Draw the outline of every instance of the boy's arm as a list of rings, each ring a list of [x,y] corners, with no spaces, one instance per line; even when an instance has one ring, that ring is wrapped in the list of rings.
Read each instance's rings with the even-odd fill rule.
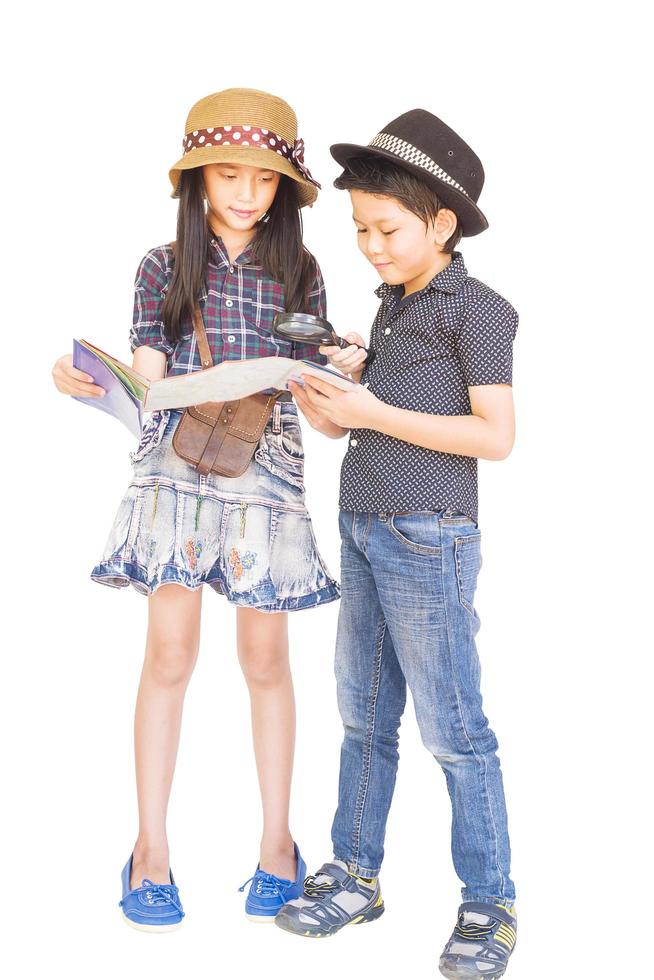
[[[350,346],[344,349],[336,346],[321,346],[319,349],[322,354],[326,355],[331,365],[343,373],[350,376],[355,382],[360,383],[364,369],[364,362],[367,356],[366,351],[360,348],[365,348],[365,341],[357,332],[350,332],[343,338],[349,342]]]
[[[472,414],[459,416],[434,415],[400,408],[384,403],[363,386],[351,391],[343,391],[318,378],[302,375],[307,387],[302,395],[307,407],[319,421],[344,430],[351,428],[369,428],[431,450],[489,459],[504,459],[511,450],[514,438],[514,417],[512,388],[508,383],[468,387]]]
[[[401,409],[379,401],[372,412],[372,428],[391,436],[431,450],[492,460],[501,460],[508,456],[513,446],[515,434],[515,423],[512,386],[507,384],[470,386],[468,390],[472,414],[459,416],[434,415]]]
[[[312,427],[323,434],[331,438],[340,438],[346,435],[349,430],[333,423],[322,413],[316,410],[311,404],[306,391],[301,385],[294,381],[289,381],[288,386],[292,393],[300,409]]]

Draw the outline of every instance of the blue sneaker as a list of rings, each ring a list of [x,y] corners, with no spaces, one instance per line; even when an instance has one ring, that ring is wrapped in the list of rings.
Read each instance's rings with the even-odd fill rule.
[[[121,874],[123,898],[119,903],[125,921],[135,929],[148,932],[166,932],[178,929],[185,914],[179,899],[178,889],[170,872],[171,884],[155,884],[148,879],[143,879],[141,888],[131,889],[131,876],[133,855],[131,855]]]
[[[517,938],[517,921],[514,905],[509,909],[497,905],[464,901],[460,906],[456,927],[441,956],[439,966],[441,974],[450,980],[498,980],[504,975]]]
[[[245,912],[248,919],[258,922],[273,922],[276,914],[286,903],[302,894],[304,880],[306,873],[306,865],[299,851],[298,846],[294,842],[294,849],[297,866],[295,881],[286,880],[261,870],[259,865],[254,875],[239,888],[240,893],[251,883],[245,905]]]
[[[285,905],[275,918],[276,925],[286,931],[305,937],[320,938],[332,935],[348,924],[358,924],[376,920],[384,913],[385,909],[378,878],[371,879],[363,878],[350,873],[345,862],[335,859],[321,867],[315,875],[310,876],[305,880],[303,894]]]

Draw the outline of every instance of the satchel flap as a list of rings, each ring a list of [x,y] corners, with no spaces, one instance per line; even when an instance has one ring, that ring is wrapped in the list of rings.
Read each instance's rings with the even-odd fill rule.
[[[198,421],[203,422],[213,427],[217,422],[221,416],[225,402],[209,402],[189,407],[188,406],[187,411],[192,417]]]
[[[277,395],[256,394],[240,400],[237,417],[229,426],[228,433],[247,442],[259,442],[271,413],[273,405],[277,399]]]

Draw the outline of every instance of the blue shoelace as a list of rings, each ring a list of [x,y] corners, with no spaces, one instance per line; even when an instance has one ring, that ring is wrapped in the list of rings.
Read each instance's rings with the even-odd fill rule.
[[[287,880],[281,879],[269,873],[259,870],[241,886],[238,888],[239,892],[243,892],[250,882],[256,881],[255,892],[264,897],[283,897],[283,890],[288,888],[291,883]]]
[[[156,906],[171,904],[175,907],[177,911],[182,912],[182,907],[178,897],[178,890],[177,886],[165,884],[155,884],[149,879],[143,879],[141,888],[137,891],[145,892],[149,903]]]

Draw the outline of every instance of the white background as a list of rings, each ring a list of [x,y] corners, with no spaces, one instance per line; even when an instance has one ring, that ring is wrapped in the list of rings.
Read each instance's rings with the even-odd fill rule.
[[[435,976],[438,955],[453,926],[460,893],[449,855],[449,804],[443,775],[421,744],[410,704],[402,728],[400,775],[389,825],[382,885],[388,911],[381,921],[316,945],[246,921],[237,887],[256,867],[260,829],[259,798],[250,740],[248,699],[235,657],[234,610],[211,591],[205,594],[201,657],[188,694],[169,824],[173,866],[188,915],[180,932],[156,938],[125,928],[118,911],[119,875],[137,831],[130,728],[147,623],[145,598],[98,587],[89,578],[128,480],[131,439],[118,424],[55,393],[50,366],[80,335],[126,359],[134,273],[145,250],[174,238],[176,205],[169,197],[167,170],[179,156],[187,111],[199,97],[232,85],[264,88],[289,100],[297,111],[309,166],[324,188],[316,207],[305,213],[306,242],[319,258],[328,288],[329,316],[339,331],[367,331],[376,308],[374,271],[357,252],[347,195],[330,187],[339,170],[327,149],[335,141],[367,142],[384,124],[408,108],[426,107],[448,122],[480,153],[487,176],[480,203],[491,230],[461,246],[470,272],[504,294],[522,315],[515,351],[516,446],[507,462],[479,464],[484,563],[477,594],[485,708],[500,741],[519,899],[520,939],[508,975],[518,980],[636,975],[629,962],[646,962],[646,931],[651,927],[649,783],[651,646],[649,605],[651,402],[651,165],[643,3],[196,3],[133,3],[132,7],[35,3],[5,24],[2,209],[5,283],[2,297],[5,400],[4,438],[3,685],[2,925],[11,977],[232,977]],[[290,617],[299,724],[291,827],[312,870],[329,857],[341,733],[332,672],[336,603]],[[308,501],[324,557],[338,574],[337,489],[342,444],[326,441],[305,426]]]

